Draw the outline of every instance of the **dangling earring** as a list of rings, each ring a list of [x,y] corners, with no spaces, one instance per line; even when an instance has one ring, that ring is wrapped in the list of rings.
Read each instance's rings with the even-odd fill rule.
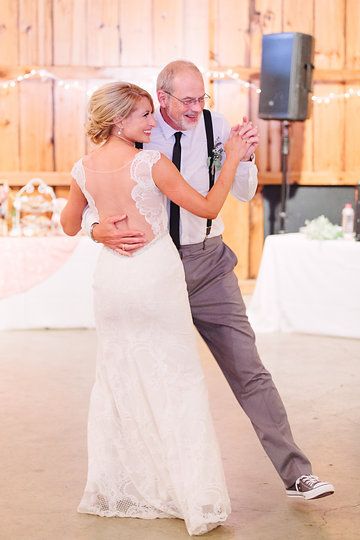
[[[117,137],[126,143],[132,146],[134,146],[134,141],[132,141],[122,134],[124,129],[122,126],[116,126],[117,129],[118,130],[113,132],[113,135]]]

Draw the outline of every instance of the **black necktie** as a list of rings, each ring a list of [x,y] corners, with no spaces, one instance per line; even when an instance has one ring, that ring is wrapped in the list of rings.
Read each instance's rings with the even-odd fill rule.
[[[180,233],[179,229],[180,221],[180,210],[179,206],[171,201],[170,204],[170,233],[171,237],[177,248],[181,247],[180,246]],[[174,164],[180,172],[181,160],[181,147],[180,140],[183,132],[175,132],[175,143],[173,149],[172,160]]]

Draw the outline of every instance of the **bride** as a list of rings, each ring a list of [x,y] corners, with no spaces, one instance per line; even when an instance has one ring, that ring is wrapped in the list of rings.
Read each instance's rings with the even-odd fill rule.
[[[61,222],[65,232],[72,236],[80,230],[82,212],[86,204],[102,219],[122,213],[128,217],[117,226],[142,231],[144,235],[144,246],[131,256],[124,256],[106,247],[101,251],[94,276],[94,300],[98,345],[96,379],[91,395],[88,428],[88,475],[86,487],[78,511],[107,517],[180,518],[184,520],[189,534],[199,536],[224,522],[231,510],[217,443],[210,414],[206,388],[198,354],[182,264],[177,250],[168,233],[167,198],[198,216],[214,219],[222,207],[230,188],[237,165],[246,152],[248,144],[233,132],[225,146],[226,158],[220,176],[205,198],[188,185],[171,161],[155,150],[136,150],[135,141],[148,143],[154,126],[152,98],[146,91],[132,84],[119,82],[105,85],[94,93],[90,101],[87,134],[98,147],[75,164],[68,202],[62,213]]]

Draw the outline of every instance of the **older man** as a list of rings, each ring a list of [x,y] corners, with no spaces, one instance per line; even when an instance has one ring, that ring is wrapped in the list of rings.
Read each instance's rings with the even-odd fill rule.
[[[212,222],[193,215],[169,202],[170,231],[184,265],[194,324],[212,352],[238,401],[250,419],[263,447],[274,465],[285,485],[287,496],[314,499],[334,493],[334,487],[312,475],[310,462],[294,442],[284,407],[270,374],[263,365],[256,350],[254,333],[248,321],[244,304],[233,269],[237,262],[235,254],[222,241],[223,223],[219,217]],[[197,67],[189,62],[179,60],[168,64],[159,74],[157,82],[157,92],[160,108],[155,114],[157,126],[153,129],[151,143],[145,147],[159,150],[173,160],[187,181],[202,194],[206,194],[221,166],[223,150],[222,144],[227,139],[230,129],[222,115],[203,111],[206,99],[203,77]],[[118,231],[115,224],[124,216],[115,216],[98,224],[98,217],[85,210],[83,225],[93,239],[127,255],[144,245],[141,236],[137,231]],[[257,169],[252,159],[258,143],[257,129],[244,117],[244,122],[232,128],[251,143],[247,154],[239,166],[232,187],[232,194],[241,201],[249,201],[254,195],[257,185]]]

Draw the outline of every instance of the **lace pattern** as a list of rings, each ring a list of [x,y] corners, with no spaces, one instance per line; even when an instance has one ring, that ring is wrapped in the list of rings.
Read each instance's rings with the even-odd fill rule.
[[[86,177],[82,159],[79,159],[74,165],[71,171],[71,175],[76,181],[79,187],[87,200],[88,204],[90,208],[94,213],[97,217],[98,222],[99,220],[99,213],[96,207],[95,202],[92,196],[89,192],[86,187]]]
[[[138,153],[131,164],[130,171],[132,179],[137,183],[133,189],[131,194],[137,208],[151,226],[155,237],[167,229],[168,218],[166,210],[166,198],[158,189],[154,183],[151,172],[151,168],[160,158],[160,152],[152,150],[144,150]]]

